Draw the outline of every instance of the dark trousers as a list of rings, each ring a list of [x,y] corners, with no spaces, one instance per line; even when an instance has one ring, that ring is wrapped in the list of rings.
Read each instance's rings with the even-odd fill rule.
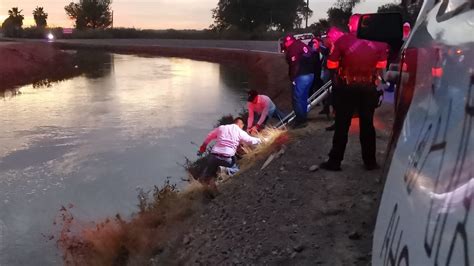
[[[348,132],[351,124],[351,120],[354,112],[357,109],[359,113],[360,140],[362,151],[362,157],[365,164],[372,164],[376,162],[375,152],[376,148],[375,129],[373,123],[374,112],[377,105],[377,93],[374,86],[367,87],[361,86],[339,86],[333,90],[333,98],[336,109],[335,122],[335,130],[333,138],[333,145],[329,155],[329,160],[339,164],[343,159],[348,139]]]
[[[220,166],[229,167],[236,167],[236,162],[235,157],[225,157],[210,153],[207,158],[207,162],[206,166],[203,171],[200,178],[199,177],[200,181],[207,182],[212,179],[216,177],[217,168]]]

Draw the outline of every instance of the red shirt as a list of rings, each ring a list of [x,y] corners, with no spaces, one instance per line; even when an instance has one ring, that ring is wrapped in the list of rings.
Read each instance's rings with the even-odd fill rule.
[[[346,34],[340,38],[334,43],[334,47],[328,58],[328,68],[336,68],[339,67],[340,73],[345,76],[362,76],[373,75],[377,67],[378,68],[385,68],[387,57],[387,45],[383,43],[359,39],[353,34]],[[334,63],[338,61],[338,67]],[[330,67],[331,63],[333,63],[332,67]],[[384,66],[381,65],[385,62]]]

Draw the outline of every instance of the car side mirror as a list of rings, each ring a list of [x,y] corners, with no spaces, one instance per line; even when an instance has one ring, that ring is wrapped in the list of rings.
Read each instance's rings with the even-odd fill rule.
[[[362,15],[359,21],[358,29],[357,34],[357,38],[362,39],[373,41],[383,42],[391,44],[401,42],[403,37],[403,22],[402,17],[400,13],[375,13],[371,14],[366,14]]]

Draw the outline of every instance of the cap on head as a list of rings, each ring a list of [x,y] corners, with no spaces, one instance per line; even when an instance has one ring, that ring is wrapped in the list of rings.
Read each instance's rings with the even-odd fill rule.
[[[253,102],[256,97],[257,97],[258,93],[256,90],[250,90],[249,92],[248,90],[248,95],[247,102]]]
[[[287,34],[284,38],[284,46],[287,47],[297,39],[291,34]]]

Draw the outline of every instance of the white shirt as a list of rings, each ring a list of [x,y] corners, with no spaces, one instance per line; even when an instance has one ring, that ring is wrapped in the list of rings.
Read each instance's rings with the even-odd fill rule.
[[[235,155],[236,151],[238,147],[241,142],[250,145],[255,145],[261,143],[261,139],[253,137],[248,134],[235,124],[231,124],[229,125],[223,125],[216,128],[209,133],[204,142],[204,145],[208,145],[212,140],[216,140],[216,143],[213,147],[211,153],[230,157]]]

